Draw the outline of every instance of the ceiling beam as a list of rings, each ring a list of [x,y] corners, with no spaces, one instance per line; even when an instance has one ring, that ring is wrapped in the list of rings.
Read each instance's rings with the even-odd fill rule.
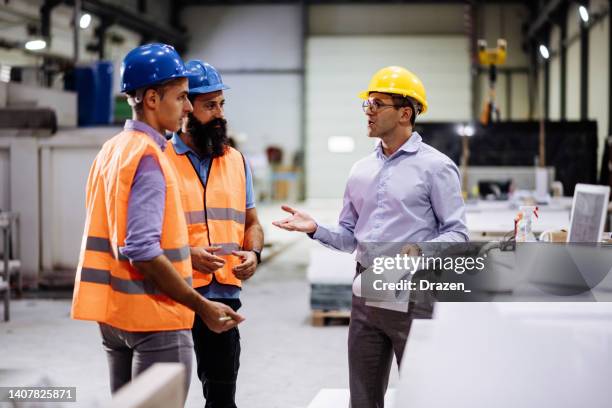
[[[141,34],[144,38],[151,39],[170,44],[179,50],[185,48],[189,38],[188,34],[173,27],[167,23],[147,17],[136,11],[120,6],[98,0],[82,0],[82,10],[98,17],[135,32]],[[64,0],[65,4],[73,5],[75,0]]]
[[[562,4],[566,2],[566,0],[549,0],[542,9],[541,8],[534,22],[530,24],[527,33],[527,41],[528,41],[537,35],[540,30],[549,23],[554,20],[554,16],[556,12]]]

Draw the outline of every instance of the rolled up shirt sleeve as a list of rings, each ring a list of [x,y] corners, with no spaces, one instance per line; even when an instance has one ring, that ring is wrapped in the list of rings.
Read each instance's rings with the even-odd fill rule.
[[[465,207],[461,191],[461,185],[459,172],[455,164],[449,160],[443,162],[438,170],[433,173],[433,178],[431,186],[430,199],[431,205],[438,222],[438,229],[439,235],[428,242],[466,242],[469,238],[466,224]]]
[[[125,242],[125,246],[118,250],[131,261],[149,261],[163,254],[160,243],[165,205],[166,185],[164,176],[156,157],[149,155],[145,155],[141,159],[136,171],[128,200],[127,231]]]

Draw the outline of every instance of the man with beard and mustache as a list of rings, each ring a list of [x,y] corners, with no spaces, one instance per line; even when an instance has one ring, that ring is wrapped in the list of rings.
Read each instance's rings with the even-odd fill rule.
[[[225,304],[237,311],[240,307],[241,281],[249,279],[253,275],[260,260],[263,243],[263,232],[255,209],[251,170],[240,152],[229,146],[223,109],[225,101],[223,91],[229,88],[223,83],[220,75],[211,65],[194,59],[185,65],[190,70],[189,85],[189,98],[193,105],[193,110],[183,124],[182,132],[173,136],[166,153],[177,169],[182,202],[188,227],[193,271],[193,286],[202,296]],[[202,384],[207,408],[236,408],[235,397],[240,351],[239,331],[235,328],[219,335],[208,329],[201,319],[196,317],[192,331],[197,363],[197,371]]]

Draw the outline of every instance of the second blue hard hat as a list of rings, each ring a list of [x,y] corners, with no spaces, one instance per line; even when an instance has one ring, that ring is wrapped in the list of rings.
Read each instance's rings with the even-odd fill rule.
[[[182,59],[173,47],[167,44],[153,43],[136,47],[127,54],[124,59],[121,68],[121,92],[125,93],[176,78],[188,77],[189,73]]]
[[[200,60],[191,60],[185,64],[189,72],[189,94],[192,95],[203,94],[217,91],[231,89],[227,85],[223,83],[220,73],[211,65]]]

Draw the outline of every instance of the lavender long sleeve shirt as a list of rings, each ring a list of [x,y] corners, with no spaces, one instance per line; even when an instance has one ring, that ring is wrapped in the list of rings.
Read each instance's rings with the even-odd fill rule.
[[[166,185],[164,175],[156,158],[151,155],[144,155],[141,159],[136,171],[128,200],[127,231],[124,247],[120,248],[121,254],[133,261],[147,261],[163,254],[160,243],[165,203]],[[143,122],[132,120],[127,120],[123,129],[137,131],[145,133],[155,141],[163,151],[167,143],[166,139],[157,131]]]
[[[417,132],[413,132],[408,141],[389,157],[385,157],[380,142],[372,154],[360,160],[352,167],[346,187],[338,225],[334,226],[319,225],[312,237],[328,247],[351,253],[357,249],[356,260],[365,266],[371,263],[367,254],[367,243],[403,242],[407,243],[436,242],[463,242],[468,240],[464,203],[461,193],[460,178],[457,166],[445,155],[425,143]]]

